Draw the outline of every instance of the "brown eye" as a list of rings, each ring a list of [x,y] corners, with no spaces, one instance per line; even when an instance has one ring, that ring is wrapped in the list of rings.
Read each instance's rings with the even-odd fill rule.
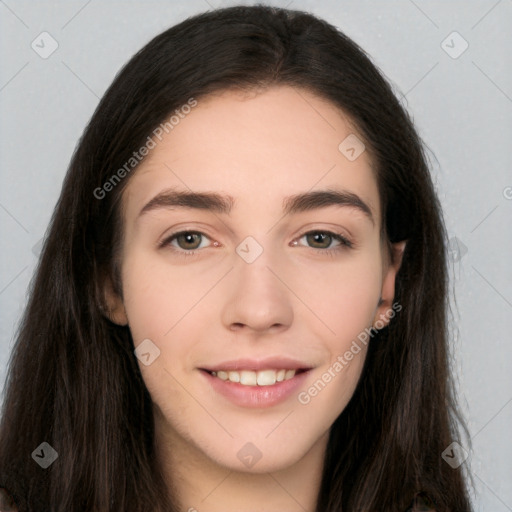
[[[188,256],[196,255],[196,250],[208,247],[208,245],[203,243],[209,240],[203,233],[194,231],[181,231],[171,235],[158,245],[161,248],[167,247],[176,252]]]
[[[328,231],[316,230],[303,234],[298,240],[306,239],[306,243],[310,248],[315,249],[328,254],[333,255],[338,252],[352,248],[353,246],[352,242],[339,233],[335,233]]]
[[[313,232],[305,235],[308,243],[312,243],[312,248],[323,248],[327,249],[331,244],[334,238],[332,235],[326,232]]]
[[[189,250],[193,250],[198,248],[201,242],[201,238],[202,234],[195,232],[184,232],[174,236],[178,244],[181,249]]]

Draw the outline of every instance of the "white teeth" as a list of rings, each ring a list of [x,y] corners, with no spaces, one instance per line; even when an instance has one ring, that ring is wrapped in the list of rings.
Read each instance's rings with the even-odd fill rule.
[[[230,371],[228,374],[229,380],[236,383],[240,382],[240,375],[238,372],[234,371]]]
[[[257,377],[257,384],[260,386],[266,386],[275,384],[276,380],[276,372],[273,370],[264,370],[266,371],[262,371],[258,372]]]
[[[257,384],[257,376],[256,372],[250,371],[241,371],[240,374],[240,383],[244,385],[246,385],[253,386]]]
[[[285,374],[284,380],[288,380],[295,376],[296,371],[294,370],[287,370]]]
[[[224,381],[228,381],[249,386],[269,386],[273,385],[277,382],[281,382],[292,378],[296,375],[296,370],[288,370],[282,369],[278,370],[268,369],[269,370],[251,371],[246,370],[238,372],[239,371],[231,371],[227,372],[222,370],[211,372],[212,375],[217,377]]]

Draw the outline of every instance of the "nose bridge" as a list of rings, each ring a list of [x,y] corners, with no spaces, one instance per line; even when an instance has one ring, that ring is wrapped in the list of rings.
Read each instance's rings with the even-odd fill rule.
[[[292,306],[288,290],[281,280],[277,277],[283,258],[278,251],[265,246],[252,236],[248,236],[236,246],[237,257],[234,262],[232,289],[224,305],[223,320],[227,328],[234,324],[246,326],[251,329],[261,331],[276,325],[289,325],[293,316]]]
[[[236,273],[242,281],[247,280],[253,288],[258,288],[260,292],[265,291],[280,294],[284,293],[283,284],[275,275],[280,273],[280,269],[285,265],[285,257],[280,246],[272,246],[272,238],[269,236],[259,235],[258,240],[253,236],[249,235],[238,244],[235,250],[238,256],[235,262]]]

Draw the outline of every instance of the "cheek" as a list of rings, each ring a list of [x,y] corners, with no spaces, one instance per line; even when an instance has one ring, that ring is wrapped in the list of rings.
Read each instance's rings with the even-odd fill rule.
[[[310,273],[304,285],[314,313],[323,322],[309,321],[309,330],[316,330],[317,338],[321,339],[328,356],[324,365],[318,369],[314,379],[298,396],[298,403],[307,410],[310,417],[322,418],[323,427],[330,426],[350,401],[361,375],[367,352],[367,346],[370,339],[368,335],[376,312],[381,290],[381,268],[379,259],[370,255],[366,258],[360,258],[352,264],[342,265],[328,273]]]
[[[180,274],[160,262],[155,262],[151,256],[140,253],[127,258],[123,267],[123,286],[124,304],[130,328],[135,344],[144,338],[165,339],[166,335],[187,312],[191,305],[198,302],[205,289],[204,282],[194,277],[187,279],[180,278]]]
[[[198,338],[193,331],[194,326],[188,322],[187,313],[191,306],[198,301],[198,293],[205,288],[199,286],[193,280],[186,283],[174,272],[170,271],[167,266],[153,262],[151,256],[145,255],[142,251],[131,255],[125,260],[123,268],[123,288],[124,304],[133,341],[136,348],[149,340],[150,363],[146,365],[138,358],[138,364],[145,384],[155,404],[167,418],[172,419],[172,423],[179,426],[190,413],[191,401],[180,385],[181,377],[188,365],[190,354],[193,349],[194,340]],[[188,327],[184,333],[183,327]]]
[[[310,266],[307,271],[295,269],[290,273],[290,280],[293,273],[297,275],[294,286],[301,291],[312,311],[319,319],[323,320],[328,328],[327,338],[338,344],[340,351],[346,342],[350,340],[365,328],[370,326],[377,309],[382,285],[382,269],[380,259],[380,253],[367,252],[337,264],[319,267]]]
[[[301,390],[297,398],[302,407],[308,409],[311,417],[323,417],[323,423],[330,426],[345,408],[352,396],[359,380],[367,352],[367,346],[358,343],[348,346],[339,354],[335,354],[330,363],[322,367],[304,389]]]
[[[331,267],[326,273],[325,268],[316,272],[310,270],[301,285],[303,290],[307,290],[312,312],[323,322],[308,320],[309,328],[316,331],[317,337],[322,340],[329,357],[320,370],[319,375],[313,386],[305,390],[304,401],[298,401],[305,405],[311,401],[310,407],[318,414],[327,409],[331,411],[330,417],[333,421],[349,401],[360,377],[366,356],[370,330],[377,310],[382,284],[382,271],[380,253],[369,252],[342,264]]]
[[[196,350],[195,346],[204,336],[204,329],[200,321],[207,313],[203,307],[209,303],[202,299],[216,276],[196,276],[177,271],[146,253],[134,251],[125,261],[123,267],[123,288],[124,304],[133,341],[136,348],[146,340],[150,340],[157,348],[150,346],[158,355],[150,365],[146,366],[139,360],[139,366],[148,390],[157,404],[172,404],[178,415],[185,412],[187,401],[183,399],[178,382],[175,378],[189,371],[192,365],[191,359]]]

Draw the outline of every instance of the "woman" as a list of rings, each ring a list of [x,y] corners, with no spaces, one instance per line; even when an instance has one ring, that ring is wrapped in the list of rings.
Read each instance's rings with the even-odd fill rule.
[[[231,511],[268,510],[365,511],[471,511],[461,466],[451,468],[440,455],[457,437],[457,414],[447,360],[445,230],[421,143],[410,120],[382,76],[359,47],[329,24],[303,12],[259,6],[222,9],[193,17],[159,35],[130,60],[103,97],[74,154],[47,236],[10,365],[0,432],[0,482],[21,510],[146,510]]]

